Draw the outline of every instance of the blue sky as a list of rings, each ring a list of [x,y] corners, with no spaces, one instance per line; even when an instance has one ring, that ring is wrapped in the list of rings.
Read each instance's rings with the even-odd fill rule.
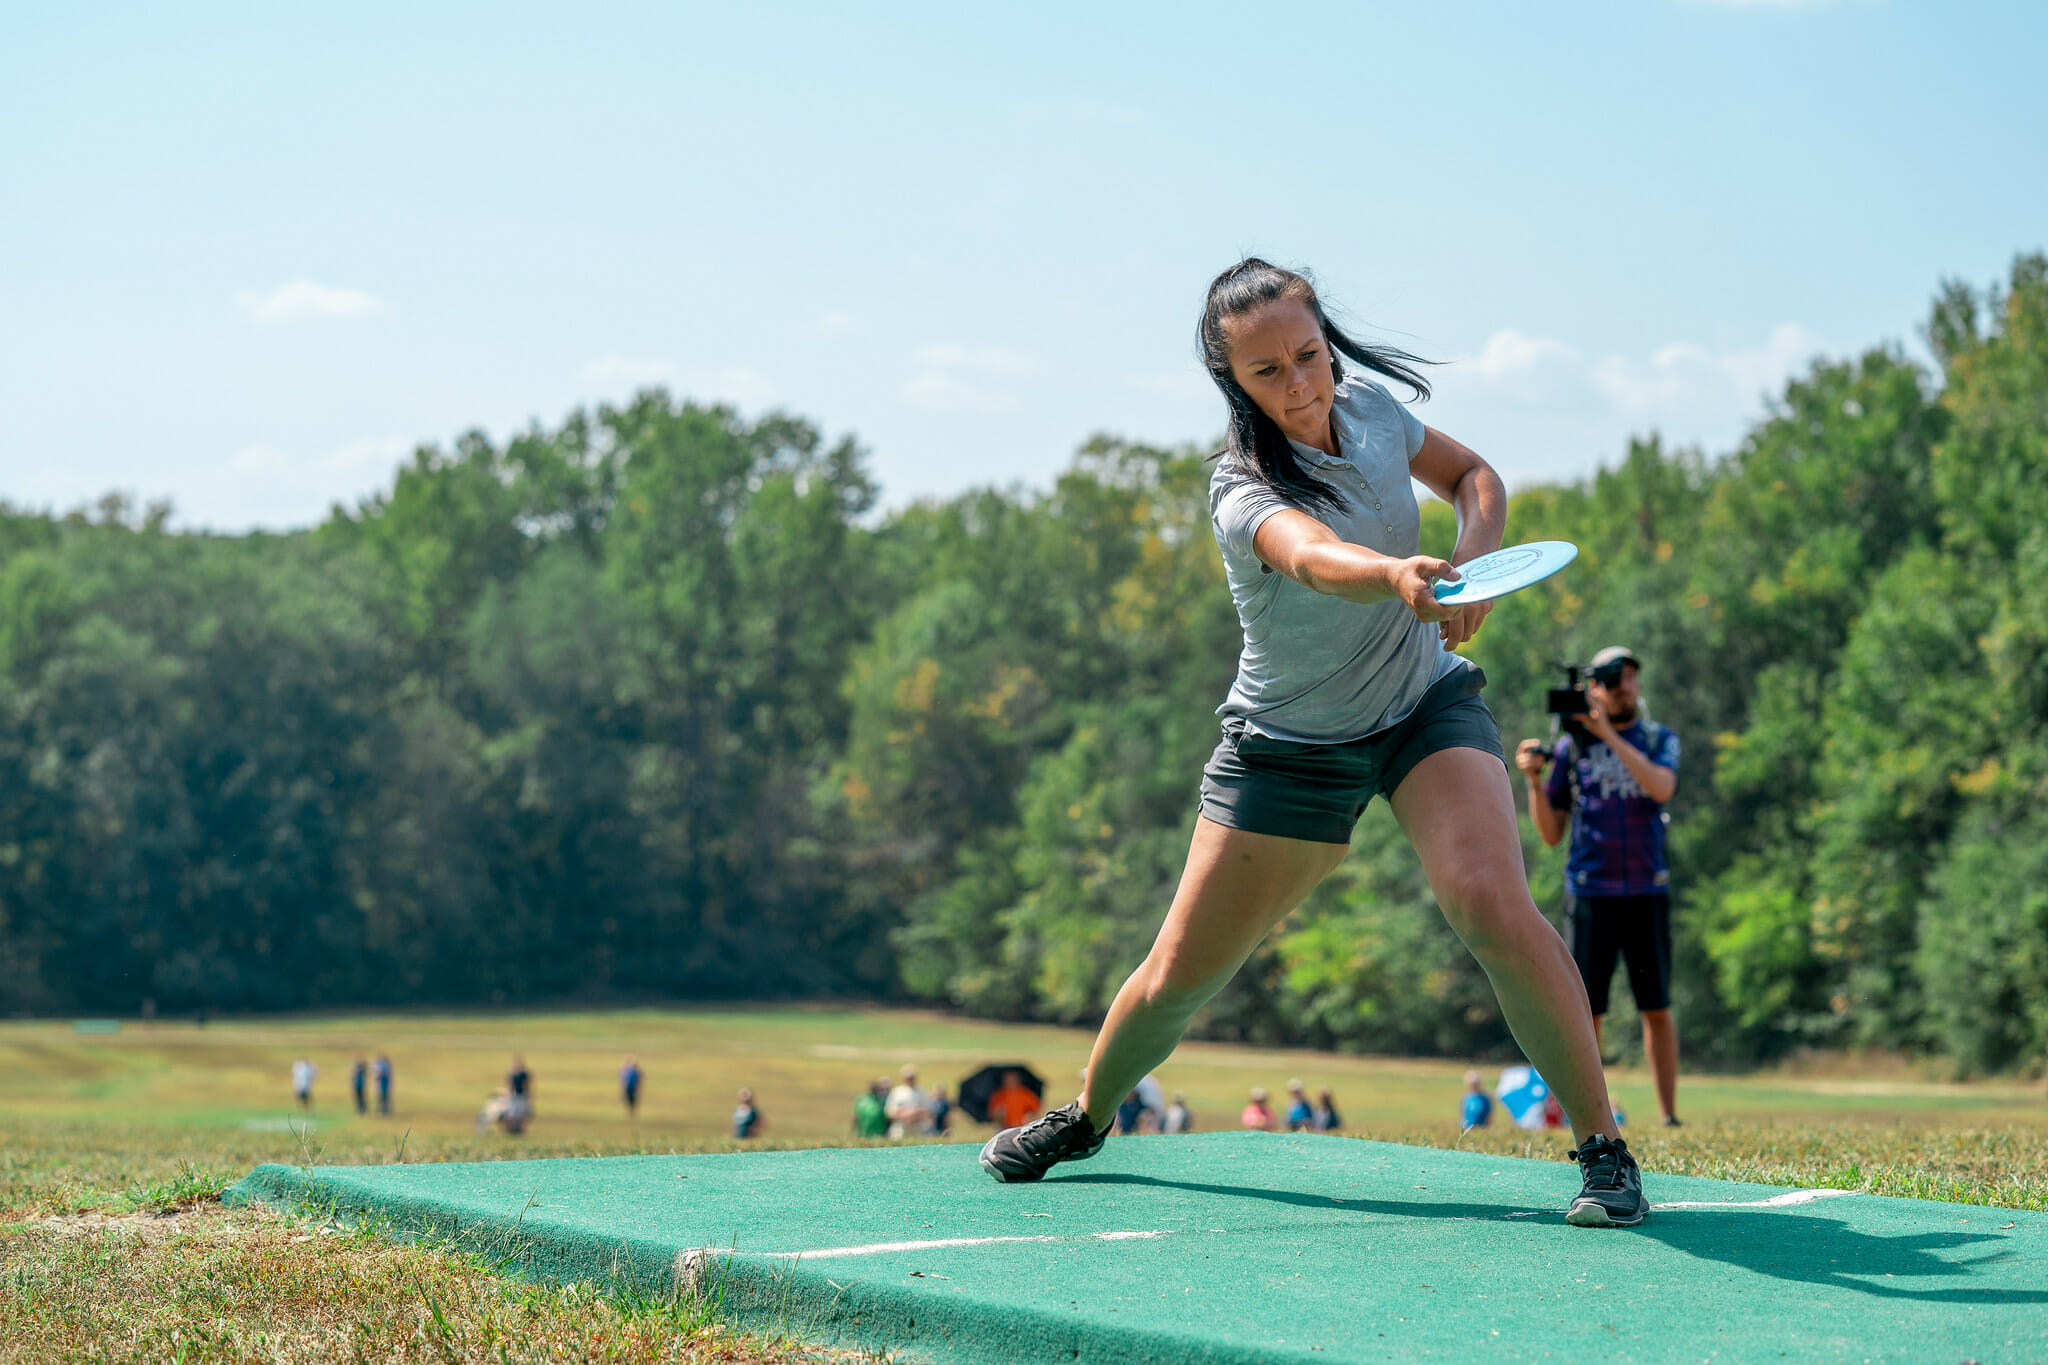
[[[2048,5],[1644,1],[1630,4],[852,6],[6,5],[0,27],[0,493],[16,505],[72,507],[112,487],[174,500],[181,525],[300,526],[381,485],[409,447],[479,426],[497,437],[653,382],[754,413],[781,406],[862,441],[891,505],[983,483],[1045,485],[1092,431],[1166,443],[1213,438],[1221,406],[1192,358],[1192,326],[1207,279],[1244,251],[1310,267],[1360,330],[1446,361],[1423,418],[1476,446],[1515,484],[1584,473],[1646,430],[1725,451],[1784,376],[1814,357],[1912,337],[1942,276],[1986,282],[2048,239],[2048,122],[2039,87]]]

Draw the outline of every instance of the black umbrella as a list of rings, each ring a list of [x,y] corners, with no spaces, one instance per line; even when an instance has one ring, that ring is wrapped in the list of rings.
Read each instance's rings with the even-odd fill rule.
[[[1045,1087],[1044,1080],[1022,1063],[989,1064],[959,1082],[955,1097],[958,1107],[980,1123],[992,1122],[988,1109],[989,1099],[1001,1087],[1004,1074],[1014,1072],[1024,1086],[1042,1099]]]

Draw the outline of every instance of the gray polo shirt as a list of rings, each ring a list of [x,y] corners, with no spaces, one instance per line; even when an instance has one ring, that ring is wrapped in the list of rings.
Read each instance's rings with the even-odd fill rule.
[[[1241,718],[1256,734],[1303,743],[1345,743],[1402,721],[1433,683],[1454,670],[1473,666],[1444,647],[1436,625],[1421,621],[1398,598],[1365,605],[1319,593],[1262,564],[1253,548],[1254,535],[1267,518],[1283,509],[1299,510],[1226,455],[1213,473],[1210,491],[1211,519],[1244,635],[1237,676],[1218,715]],[[1333,409],[1340,458],[1331,458],[1313,447],[1290,442],[1305,466],[1339,491],[1346,506],[1341,516],[1308,511],[1346,541],[1398,558],[1419,553],[1419,514],[1407,465],[1424,443],[1424,425],[1378,385],[1354,370],[1337,387]]]

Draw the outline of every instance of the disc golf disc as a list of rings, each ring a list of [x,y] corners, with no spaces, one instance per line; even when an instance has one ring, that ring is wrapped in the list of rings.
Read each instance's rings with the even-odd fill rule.
[[[1567,541],[1538,541],[1501,549],[1457,566],[1460,579],[1439,581],[1432,588],[1438,601],[1448,605],[1465,605],[1491,600],[1514,592],[1545,579],[1575,560],[1579,548]]]

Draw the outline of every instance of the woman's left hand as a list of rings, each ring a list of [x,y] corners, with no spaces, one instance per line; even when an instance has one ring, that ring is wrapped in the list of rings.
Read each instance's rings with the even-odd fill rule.
[[[1491,600],[1468,605],[1462,608],[1456,616],[1439,624],[1440,634],[1446,648],[1455,649],[1476,635],[1493,606]]]

